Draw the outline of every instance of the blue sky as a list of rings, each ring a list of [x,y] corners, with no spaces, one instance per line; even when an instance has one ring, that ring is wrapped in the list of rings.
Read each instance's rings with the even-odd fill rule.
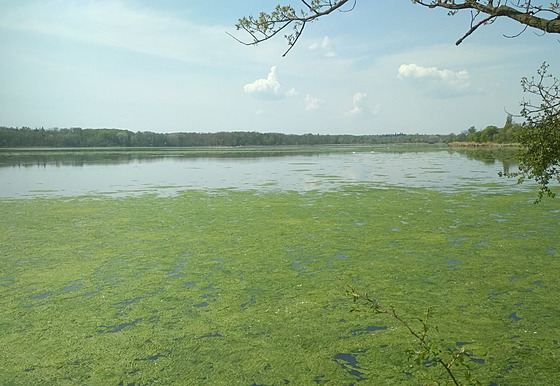
[[[522,96],[520,77],[533,75],[543,61],[550,62],[550,72],[560,76],[560,44],[557,36],[540,36],[529,30],[516,39],[503,38],[521,31],[521,26],[511,21],[500,21],[480,29],[458,47],[454,44],[470,27],[470,13],[449,17],[444,10],[431,10],[412,4],[410,0],[373,1],[358,0],[353,12],[335,13],[308,26],[297,46],[285,58],[286,43],[281,37],[255,47],[246,47],[236,42],[226,32],[245,38],[233,28],[239,17],[272,9],[277,1],[253,0],[238,2],[219,0],[192,1],[166,0],[151,1],[113,0],[0,0],[0,126],[122,128],[135,131],[179,132],[256,131],[261,132],[355,134],[414,133],[458,133],[472,126],[503,125],[507,112],[517,113]]]

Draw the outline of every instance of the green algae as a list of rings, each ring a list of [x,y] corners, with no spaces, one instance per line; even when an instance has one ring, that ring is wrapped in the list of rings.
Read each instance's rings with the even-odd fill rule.
[[[337,192],[263,193],[229,190],[184,192],[175,197],[140,196],[117,199],[94,197],[63,199],[5,200],[0,213],[0,378],[8,384],[208,384],[352,384],[366,379],[375,384],[420,384],[440,375],[429,367],[411,367],[405,353],[414,342],[400,326],[382,316],[350,313],[351,302],[340,279],[395,307],[409,321],[422,316],[427,306],[434,307],[433,321],[444,344],[471,350],[473,373],[487,384],[554,384],[558,369],[560,313],[557,305],[560,289],[560,216],[556,199],[532,206],[532,194],[512,193],[507,195],[459,193],[449,194],[413,189],[372,189],[357,187]]]

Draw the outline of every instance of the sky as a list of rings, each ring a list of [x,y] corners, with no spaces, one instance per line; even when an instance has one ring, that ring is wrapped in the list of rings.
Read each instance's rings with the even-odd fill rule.
[[[409,0],[358,0],[352,12],[336,12],[307,26],[296,46],[283,58],[287,43],[281,36],[254,47],[241,45],[227,33],[246,41],[248,37],[234,27],[240,17],[274,9],[278,0],[211,0],[199,1],[169,0],[0,0],[0,126],[42,128],[67,127],[128,129],[132,131],[179,132],[259,131],[264,132],[367,135],[400,133],[440,134],[459,133],[473,126],[480,130],[489,125],[503,126],[508,113],[518,114],[524,96],[520,84],[521,77],[531,77],[545,60],[550,64],[550,72],[560,77],[560,44],[558,36],[543,35],[529,29],[516,38],[503,37],[516,35],[524,29],[516,22],[504,20],[480,28],[458,46],[454,44],[470,27],[470,12],[448,17],[446,10],[428,9],[414,4]]]

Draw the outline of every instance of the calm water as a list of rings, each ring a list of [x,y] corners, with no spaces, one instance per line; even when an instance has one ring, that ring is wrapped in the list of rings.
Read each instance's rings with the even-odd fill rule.
[[[498,173],[508,165],[490,157],[475,159],[464,154],[445,150],[425,152],[341,152],[310,154],[294,154],[256,157],[251,155],[210,157],[171,155],[167,156],[111,155],[88,158],[80,155],[43,158],[28,156],[23,159],[10,159],[4,156],[0,161],[0,198],[64,197],[97,194],[120,196],[148,193],[163,195],[173,195],[182,190],[230,188],[234,189],[268,191],[274,190],[283,191],[334,190],[349,185],[363,185],[375,187],[401,186],[450,191],[461,189],[506,191],[510,189],[528,188],[517,186],[514,180],[499,177]]]

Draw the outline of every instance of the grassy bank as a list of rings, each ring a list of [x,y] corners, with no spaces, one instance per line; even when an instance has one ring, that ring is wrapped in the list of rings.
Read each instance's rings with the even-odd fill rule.
[[[427,306],[434,307],[433,323],[439,327],[439,338],[451,348],[465,347],[471,352],[473,373],[486,384],[555,384],[560,352],[560,312],[556,303],[560,293],[560,216],[557,199],[532,206],[533,194],[475,196],[465,193],[449,195],[423,190],[353,188],[341,192],[261,193],[230,191],[188,192],[169,198],[146,196],[119,199],[93,198],[14,200],[3,202],[0,211],[0,347],[0,378],[9,385],[62,384],[115,385],[162,383],[230,385],[351,384],[366,378],[376,385],[419,384],[438,377],[439,370],[410,364],[405,353],[414,343],[401,327],[381,315],[349,313],[352,302],[339,278],[397,309],[408,320],[422,316]]]

